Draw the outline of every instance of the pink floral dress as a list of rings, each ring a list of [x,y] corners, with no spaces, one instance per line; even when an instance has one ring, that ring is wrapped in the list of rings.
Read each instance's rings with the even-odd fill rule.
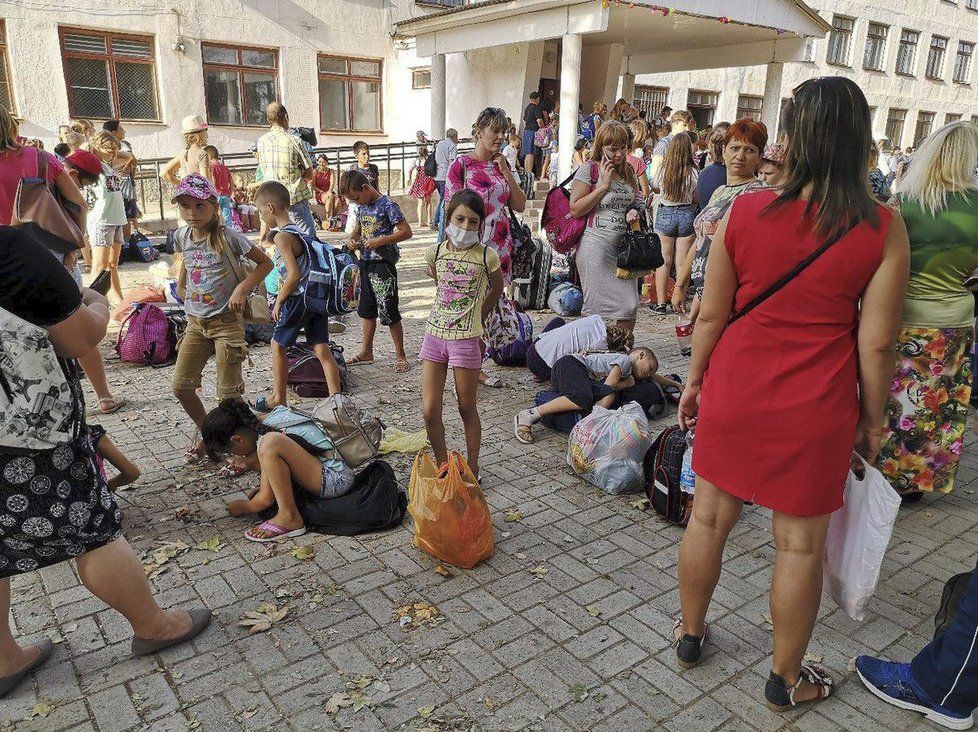
[[[472,190],[481,196],[484,202],[486,211],[483,233],[482,244],[495,250],[499,256],[504,283],[508,285],[511,281],[512,256],[514,247],[507,207],[510,195],[510,187],[507,179],[492,161],[482,161],[467,155],[461,155],[453,162],[448,171],[446,181],[445,200],[449,202],[454,195],[465,188]]]

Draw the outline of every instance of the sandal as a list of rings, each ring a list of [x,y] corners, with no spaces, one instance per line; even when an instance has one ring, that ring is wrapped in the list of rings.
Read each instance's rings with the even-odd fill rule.
[[[707,626],[704,625],[704,636],[696,636],[684,633],[682,616],[675,621],[674,633],[677,663],[685,669],[693,669],[701,660],[702,649],[707,633]]]
[[[268,406],[267,399],[266,397],[257,398],[254,403],[249,403],[250,408],[254,411],[259,413],[266,414],[270,413],[274,408]]]
[[[291,531],[273,523],[269,520],[261,523],[247,530],[244,535],[247,540],[259,543],[274,543],[281,539],[298,537],[304,535],[308,529],[304,526]],[[253,533],[259,530],[271,535],[263,537],[258,536]]]
[[[403,360],[398,360],[395,365],[394,368],[395,373],[401,374],[405,373],[410,370],[411,364],[405,359]]]
[[[220,469],[218,472],[219,477],[233,479],[252,471],[252,469],[246,465],[236,465],[233,458],[227,461]]]
[[[784,712],[806,701],[819,701],[830,696],[833,690],[833,681],[824,668],[816,665],[802,665],[798,680],[790,688],[783,677],[771,670],[765,689],[765,698],[767,707],[776,712]],[[814,698],[796,702],[794,696],[804,680],[817,688],[820,693]]]
[[[519,420],[522,412],[514,415],[514,435],[522,444],[533,444],[532,423],[524,423]]]
[[[347,366],[358,365],[367,365],[372,364],[376,361],[373,359],[362,359],[358,356],[355,356],[346,362]]]
[[[103,398],[99,398],[98,403],[101,414],[106,415],[111,415],[118,411],[128,403],[125,399],[112,396]]]
[[[205,463],[208,459],[206,455],[200,455],[197,449],[196,445],[191,445],[186,451],[184,455],[184,459],[187,464],[195,466]]]
[[[502,380],[496,376],[485,375],[485,378],[480,377],[479,381],[481,385],[491,388],[501,388],[503,384]]]

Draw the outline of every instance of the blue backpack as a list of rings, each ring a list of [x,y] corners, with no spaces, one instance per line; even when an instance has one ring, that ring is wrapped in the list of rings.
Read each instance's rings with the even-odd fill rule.
[[[309,264],[309,272],[304,295],[306,307],[312,312],[319,315],[341,315],[357,310],[360,293],[359,268],[351,255],[329,244],[304,234],[293,225],[280,228],[280,231],[292,233],[301,239],[305,247]]]
[[[562,317],[574,317],[580,315],[583,307],[583,294],[581,290],[573,284],[565,282],[557,285],[551,292],[548,299],[548,303],[549,308]]]
[[[583,138],[588,141],[593,141],[595,134],[595,127],[594,118],[598,115],[592,114],[584,118],[580,125],[580,133]]]

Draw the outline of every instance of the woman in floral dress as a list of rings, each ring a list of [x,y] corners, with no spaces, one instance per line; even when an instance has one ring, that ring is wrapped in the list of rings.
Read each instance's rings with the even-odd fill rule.
[[[925,491],[952,492],[961,453],[972,383],[972,352],[974,344],[974,298],[963,283],[978,265],[978,187],[973,174],[978,155],[978,129],[972,123],[954,122],[935,132],[921,144],[893,202],[906,221],[911,247],[911,275],[897,347],[897,368],[891,387],[880,455],[880,469],[906,501],[920,498]]]

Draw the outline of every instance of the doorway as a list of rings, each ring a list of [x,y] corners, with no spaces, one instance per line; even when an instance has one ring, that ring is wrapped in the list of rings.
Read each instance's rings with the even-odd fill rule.
[[[690,90],[688,95],[687,108],[694,118],[698,129],[701,130],[709,128],[713,125],[718,102],[719,92],[695,90]]]

